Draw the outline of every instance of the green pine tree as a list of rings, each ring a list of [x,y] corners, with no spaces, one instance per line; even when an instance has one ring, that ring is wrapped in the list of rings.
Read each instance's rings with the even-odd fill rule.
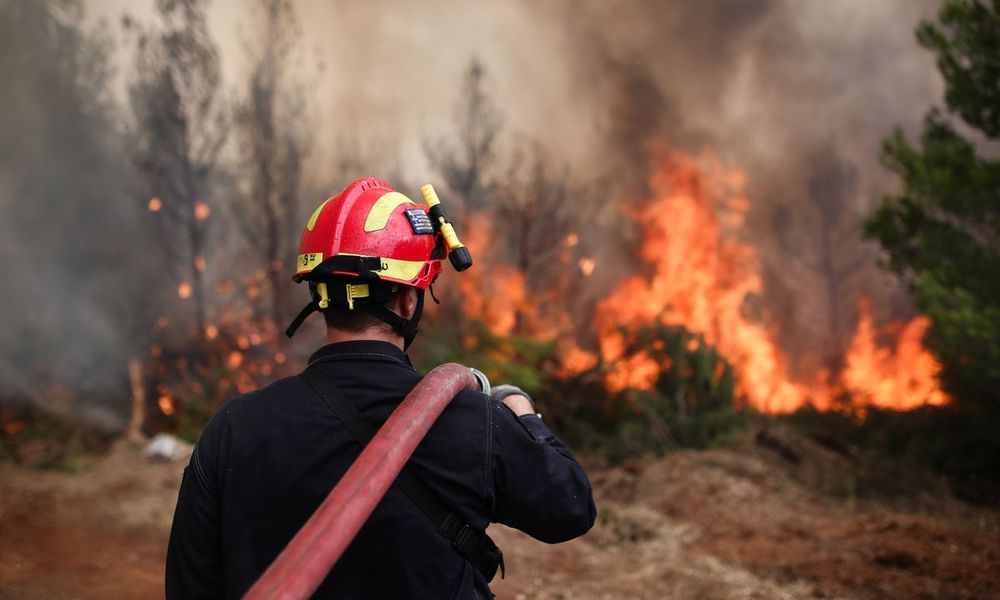
[[[881,245],[887,256],[887,265],[906,280],[918,308],[933,320],[925,343],[942,361],[941,382],[961,409],[995,417],[1000,411],[1000,289],[1000,161],[984,156],[955,126],[956,117],[978,133],[980,147],[987,147],[1000,138],[1000,0],[948,0],[941,9],[936,23],[924,22],[916,29],[919,43],[936,54],[938,66],[946,84],[946,110],[932,109],[927,116],[919,143],[913,146],[899,129],[883,142],[883,163],[902,178],[902,192],[886,196],[865,223],[865,233]]]

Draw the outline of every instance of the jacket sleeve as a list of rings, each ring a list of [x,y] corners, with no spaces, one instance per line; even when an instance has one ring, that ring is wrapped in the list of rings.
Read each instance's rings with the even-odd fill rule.
[[[494,521],[519,529],[544,542],[555,543],[566,541],[584,534],[592,527],[596,517],[596,510],[588,477],[567,447],[560,442],[537,415],[528,415],[518,418],[506,405],[489,400],[493,417],[493,476],[495,503]]]
[[[218,459],[222,438],[221,415],[217,414],[203,432],[184,471],[170,535],[166,564],[165,590],[167,599],[182,598],[220,598],[224,596],[224,579],[221,548],[221,516],[219,496]]]

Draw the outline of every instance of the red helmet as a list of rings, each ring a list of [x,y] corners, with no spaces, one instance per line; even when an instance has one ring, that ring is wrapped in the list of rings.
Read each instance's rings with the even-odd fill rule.
[[[427,289],[442,270],[441,263],[445,253],[425,206],[417,204],[391,187],[387,182],[373,178],[364,178],[351,183],[344,191],[321,204],[311,216],[302,235],[294,280],[318,280],[331,276],[364,277],[374,271],[379,280],[404,284],[422,289]],[[316,274],[317,267],[324,263],[331,266]]]
[[[423,290],[429,288],[442,270],[441,262],[448,254],[458,270],[471,267],[471,257],[459,241],[431,186],[424,186],[421,191],[429,206],[415,203],[381,179],[365,178],[353,182],[338,195],[328,199],[315,210],[303,231],[293,281],[309,281],[314,300],[299,314],[286,333],[290,336],[312,311],[326,309],[331,303],[343,305],[352,310],[357,306],[388,323],[410,341],[415,333],[423,298]],[[400,284],[420,289],[418,314],[409,322],[382,306],[398,289]]]

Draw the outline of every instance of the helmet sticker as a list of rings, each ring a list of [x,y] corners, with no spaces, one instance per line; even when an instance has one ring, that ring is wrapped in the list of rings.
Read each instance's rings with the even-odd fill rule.
[[[409,208],[404,211],[415,234],[434,234],[434,228],[426,211],[420,208]]]
[[[304,253],[298,255],[296,272],[300,273],[310,271],[317,265],[323,261],[323,253]]]

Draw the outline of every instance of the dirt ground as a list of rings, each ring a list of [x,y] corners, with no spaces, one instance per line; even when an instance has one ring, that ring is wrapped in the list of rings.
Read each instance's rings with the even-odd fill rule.
[[[847,459],[795,439],[759,435],[734,449],[676,453],[663,458],[612,468],[590,467],[598,498],[599,520],[592,533],[570,543],[550,546],[498,525],[490,530],[505,553],[509,575],[493,584],[500,599],[798,599],[802,598],[887,599],[1000,599],[1000,510],[966,506],[935,487],[892,500],[867,501]],[[183,461],[149,464],[135,447],[122,442],[107,456],[82,464],[75,474],[0,463],[0,599],[161,598],[165,545]]]

